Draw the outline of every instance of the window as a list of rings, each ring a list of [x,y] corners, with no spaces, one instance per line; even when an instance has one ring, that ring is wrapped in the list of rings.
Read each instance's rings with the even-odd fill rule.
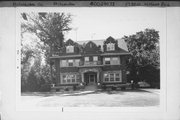
[[[80,62],[80,59],[75,59],[74,66],[79,66]]]
[[[62,76],[63,80],[63,83],[66,83],[67,79],[66,80],[66,75],[64,75]]]
[[[66,60],[62,60],[61,62],[61,66],[64,67],[68,66],[67,65],[67,61]]]
[[[104,73],[104,82],[122,82],[121,77],[121,71],[119,72],[114,72]]]
[[[112,57],[111,62],[111,64],[115,65],[119,64],[119,60],[118,57]]]
[[[115,44],[113,43],[108,43],[107,46],[107,51],[111,51],[115,50]]]
[[[67,74],[69,73],[62,75],[62,83],[65,84],[70,84],[75,83],[80,81],[79,78],[80,80],[80,75],[78,74]]]
[[[74,46],[69,45],[69,46],[66,47],[66,53],[73,53],[74,51]]]
[[[114,74],[112,74],[114,73],[110,74],[110,81],[114,81]]]
[[[108,65],[110,64],[110,58],[105,58],[104,61],[105,59],[105,64]]]
[[[120,75],[121,74],[117,73],[115,75],[115,81],[120,81]]]
[[[88,62],[89,61],[89,57],[85,57],[85,61]]]
[[[75,75],[72,75],[72,83],[75,83]]]
[[[73,60],[68,60],[68,66],[73,66]]]
[[[98,57],[97,56],[93,56],[93,61],[98,61]]]
[[[104,73],[106,74],[104,74],[105,81],[109,81],[109,74]]]

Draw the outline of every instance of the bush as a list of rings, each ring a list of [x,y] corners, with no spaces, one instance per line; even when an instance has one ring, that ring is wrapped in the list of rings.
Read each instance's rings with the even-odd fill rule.
[[[41,86],[39,91],[42,92],[49,92],[51,89],[51,85],[49,84],[45,84]]]

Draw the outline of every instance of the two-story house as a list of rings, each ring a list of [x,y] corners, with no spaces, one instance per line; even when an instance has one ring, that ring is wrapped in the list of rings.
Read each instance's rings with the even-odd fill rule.
[[[78,43],[70,39],[66,41],[64,46],[61,52],[57,54],[52,56],[51,59],[55,62],[56,74],[56,82],[55,86],[70,86],[77,85],[81,83],[83,83],[86,85],[96,85],[99,83],[107,84],[110,83],[126,83],[126,62],[127,58],[130,54],[130,53],[123,49],[119,47],[118,41],[111,37],[109,37],[105,40],[100,42],[102,43],[98,45],[97,46],[96,41],[90,41],[83,44],[82,45],[82,41]]]

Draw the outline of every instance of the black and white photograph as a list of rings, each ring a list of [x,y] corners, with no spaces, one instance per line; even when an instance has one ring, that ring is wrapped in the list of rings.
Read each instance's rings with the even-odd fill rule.
[[[129,9],[125,8],[65,8],[55,11],[49,11],[41,12],[37,11],[25,12],[20,12],[21,38],[21,91],[21,99],[22,107],[105,107],[159,107],[160,103],[160,41],[162,40],[164,20],[164,12],[162,9],[136,8]]]
[[[104,1],[86,1],[72,1],[24,2],[19,1],[17,2],[0,2],[0,81],[0,119],[3,120],[65,120],[93,120],[121,119],[130,120],[179,120],[180,102],[180,84],[179,77],[180,56],[179,52],[180,26],[180,2],[170,2],[162,1],[152,2],[130,1],[126,2]]]

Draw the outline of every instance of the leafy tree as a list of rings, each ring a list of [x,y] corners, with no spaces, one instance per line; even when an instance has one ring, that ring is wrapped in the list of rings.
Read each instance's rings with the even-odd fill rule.
[[[53,51],[60,51],[64,43],[64,36],[65,32],[67,32],[72,29],[69,26],[72,20],[70,14],[58,13],[49,13],[43,12],[45,13],[40,12],[42,13],[22,13],[21,30],[21,34],[22,38],[25,33],[31,33],[32,37],[33,36],[35,35],[38,39],[36,39],[35,43],[35,47],[33,47],[29,44],[30,45],[24,45],[23,42],[24,40],[26,43],[26,39],[22,39],[22,44],[21,42],[22,47],[21,52],[21,83],[22,91],[27,91],[39,90],[36,88],[41,87],[42,84],[51,83],[53,82],[54,75],[53,74],[54,68],[52,67],[52,63],[49,58],[52,54]],[[42,64],[42,56],[45,60],[45,64]],[[28,88],[32,86],[32,89]]]
[[[71,16],[70,14],[66,15],[65,13],[29,13],[31,14],[26,13],[22,13],[22,17],[25,21],[21,24],[22,31],[26,31],[30,32],[35,33],[38,38],[46,45],[47,45],[52,48],[56,50],[60,50],[63,45],[64,39],[64,33],[72,29],[69,26],[69,25],[71,22],[72,21]]]
[[[151,75],[141,71],[147,71],[151,66],[151,72],[156,71],[157,67],[158,69],[160,65],[159,50],[159,32],[154,29],[146,29],[143,31],[137,32],[136,34],[128,36],[124,36],[123,38],[127,44],[128,50],[132,55],[132,56],[129,62],[128,67],[130,71],[131,75],[130,79],[132,79],[136,82],[138,82],[141,78],[141,80],[145,80],[144,79],[150,82],[151,80],[151,82],[155,79],[151,79]],[[150,72],[149,70],[148,72]]]

